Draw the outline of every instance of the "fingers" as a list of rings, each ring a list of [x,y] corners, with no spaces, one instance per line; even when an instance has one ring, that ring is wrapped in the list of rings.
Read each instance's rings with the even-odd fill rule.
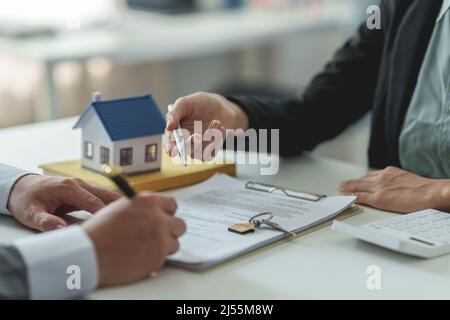
[[[219,120],[213,120],[210,124],[208,128],[209,129],[214,129],[219,130],[222,136],[221,142],[222,141],[223,143],[226,133],[226,129]]]
[[[377,176],[384,171],[380,170],[372,170],[374,171],[369,171],[367,175],[369,177],[373,177]]]
[[[347,181],[343,182],[340,186],[339,191],[345,193],[368,192],[375,192],[379,191],[388,185],[392,181],[393,177],[397,176],[403,171],[397,168],[393,167],[388,167],[383,170],[371,171],[365,176],[361,178]]]
[[[119,191],[111,189],[108,189],[91,185],[83,181],[80,181],[80,183],[81,187],[100,199],[106,205],[117,200],[123,196]]]
[[[190,155],[191,157],[198,160],[202,160],[203,156],[202,136],[200,134],[196,133],[192,135],[185,141],[185,148]]]
[[[179,153],[176,142],[174,134],[174,131],[166,131],[165,138],[165,142],[164,144],[166,152],[170,155],[171,158],[176,157]],[[185,146],[184,146],[187,153],[189,154],[191,141],[190,139],[191,135],[188,129],[181,129],[183,135],[182,135]]]
[[[180,246],[178,240],[172,238],[170,239],[169,240],[167,246],[167,254],[172,254],[176,253],[179,249]]]
[[[133,201],[136,201],[140,202],[140,206],[148,213],[153,214],[155,210],[161,210],[165,213],[173,216],[177,209],[177,204],[174,198],[169,196],[162,195],[148,192],[144,192],[133,198]]]
[[[339,188],[339,191],[343,193],[367,192],[372,192],[376,191],[380,188],[380,184],[377,181],[377,173],[371,173],[364,177],[357,179],[346,181],[342,183]]]
[[[178,153],[174,139],[172,139],[173,131],[166,131],[165,135],[164,136],[164,145],[166,153],[171,157],[175,157]]]
[[[185,141],[185,149],[188,155],[195,159],[203,161],[209,161],[213,159],[216,154],[216,150],[220,149],[223,144],[225,138],[226,132],[226,128],[217,120],[213,120],[204,134],[195,133],[189,136]],[[168,151],[172,158],[178,154],[178,150],[175,145],[172,145]]]
[[[44,232],[54,230],[68,226],[68,224],[61,218],[57,216],[48,213],[44,211],[32,211],[24,215],[19,219],[21,223],[30,228]]]
[[[208,129],[219,129],[221,125],[221,122],[218,120],[215,120],[211,121],[211,122],[208,127]]]
[[[178,207],[176,202],[174,198],[166,196],[158,196],[158,200],[161,207],[165,212],[171,215],[174,215]]]
[[[373,207],[377,206],[376,205],[376,194],[372,193],[366,193],[360,192],[358,193],[354,193],[353,196],[354,194],[357,198],[357,200],[356,202],[361,205],[365,205]]]
[[[169,253],[173,253],[178,250],[179,246],[177,239],[185,233],[186,227],[184,221],[178,218],[174,217],[174,215],[177,209],[177,204],[174,198],[167,196],[157,195],[150,193],[142,193],[133,199],[144,211],[148,215],[159,222],[162,233],[168,244],[167,249]]]
[[[206,142],[206,146],[204,147],[203,154],[203,161],[211,161],[215,158],[217,153],[222,147],[225,140],[226,130],[219,120],[215,120],[210,123],[209,127],[205,133],[204,138]]]
[[[168,251],[168,254],[172,254],[178,251],[180,246],[178,239],[180,237],[186,232],[186,226],[182,219],[177,218],[173,218],[170,222],[170,228],[171,236],[168,241],[167,247]]]
[[[361,192],[343,192],[340,194],[344,195],[355,196],[357,197],[356,203],[361,205],[365,205],[375,207],[376,205],[377,196],[375,193]]]
[[[39,230],[43,232],[58,229],[63,227],[67,227],[67,223],[61,218],[50,214],[45,212],[41,212],[35,215],[38,229]]]
[[[71,179],[67,179],[62,182],[62,187],[57,189],[57,196],[59,201],[63,204],[73,206],[80,210],[84,210],[89,212],[94,213],[106,206],[105,203],[99,198],[93,194],[81,187],[80,184],[83,183],[79,180]]]
[[[183,220],[182,220],[178,218],[173,218],[171,224],[171,233],[174,238],[177,238],[182,236],[186,231],[186,225]]]
[[[359,179],[355,180],[351,180],[344,182],[340,185],[339,191],[345,193],[366,192],[370,191],[371,189],[372,184],[369,182],[362,179]]]
[[[169,112],[166,117],[167,122],[166,129],[168,131],[172,131],[177,128],[177,127],[182,120],[192,114],[192,101],[191,103],[192,98],[191,96],[188,96],[180,98],[175,102],[173,111]]]

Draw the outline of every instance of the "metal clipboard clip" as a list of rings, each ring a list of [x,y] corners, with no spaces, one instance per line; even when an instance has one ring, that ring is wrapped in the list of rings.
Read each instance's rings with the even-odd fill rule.
[[[320,201],[322,199],[327,197],[327,195],[322,194],[299,191],[290,190],[280,187],[272,185],[251,181],[250,181],[245,184],[246,189],[258,191],[262,192],[273,193],[279,191],[288,197],[305,200],[316,202]]]

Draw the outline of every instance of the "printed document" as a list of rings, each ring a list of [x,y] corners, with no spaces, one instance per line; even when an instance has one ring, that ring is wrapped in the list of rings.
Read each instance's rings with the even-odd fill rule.
[[[267,228],[256,228],[255,232],[243,235],[229,232],[228,228],[234,224],[247,223],[252,216],[265,212],[270,212],[274,216],[272,221],[277,223],[286,230],[297,233],[331,219],[352,205],[357,198],[353,196],[332,196],[324,198],[317,202],[289,197],[281,193],[270,193],[245,189],[245,182],[236,179],[224,174],[217,174],[205,182],[171,193],[177,199],[178,207],[177,216],[183,219],[187,225],[187,233],[180,238],[180,250],[175,254],[170,256],[169,260],[172,264],[193,269],[204,269],[288,236],[285,233]]]

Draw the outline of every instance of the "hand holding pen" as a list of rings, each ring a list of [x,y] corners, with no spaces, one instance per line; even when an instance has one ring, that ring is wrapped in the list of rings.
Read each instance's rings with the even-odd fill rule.
[[[105,173],[126,196],[110,204],[99,211],[90,219],[84,222],[82,226],[95,246],[99,274],[98,281],[99,286],[123,284],[143,279],[158,272],[163,266],[167,256],[178,251],[180,244],[178,240],[186,231],[186,225],[182,220],[176,217],[177,204],[174,198],[162,194],[146,192],[136,193],[126,180],[125,176],[121,175],[121,170],[105,165],[103,169]]]
[[[220,148],[225,140],[227,129],[246,129],[246,127],[241,127],[240,118],[240,114],[244,112],[237,106],[233,104],[222,96],[215,94],[198,93],[178,99],[167,115],[166,137],[171,137],[173,131],[181,125],[184,132],[188,132],[190,136],[186,140],[185,136],[186,155],[199,160],[208,161],[213,159],[204,159],[205,150],[213,143]],[[172,157],[178,154],[176,143],[171,139],[166,138],[165,141],[165,150]],[[204,140],[203,135],[208,129],[215,129],[220,131],[222,139]],[[194,124],[201,128],[201,132],[194,132]]]

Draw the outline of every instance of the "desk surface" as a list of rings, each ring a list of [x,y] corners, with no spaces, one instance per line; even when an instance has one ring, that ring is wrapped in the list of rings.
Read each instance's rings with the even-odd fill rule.
[[[237,259],[202,273],[194,273],[169,267],[161,271],[156,278],[127,286],[98,290],[87,297],[95,299],[316,299],[383,299],[400,298],[413,299],[450,298],[450,256],[427,260],[405,256],[358,241],[333,231],[329,227],[289,242],[284,242]],[[35,170],[40,162],[71,159],[78,157],[80,133],[70,130],[74,118],[45,123],[0,130],[1,162]],[[259,177],[259,166],[238,166],[238,178],[246,180],[252,178],[288,187],[334,194],[340,181],[360,176],[366,172],[365,168],[333,160],[306,155],[302,157],[282,161],[279,173],[274,176]],[[2,217],[0,221],[0,241],[4,242],[30,234],[10,218]],[[378,265],[381,269],[382,289],[373,291],[366,289],[367,271],[369,265]],[[387,217],[391,214],[367,208],[363,214],[350,218],[351,223],[361,224]]]

